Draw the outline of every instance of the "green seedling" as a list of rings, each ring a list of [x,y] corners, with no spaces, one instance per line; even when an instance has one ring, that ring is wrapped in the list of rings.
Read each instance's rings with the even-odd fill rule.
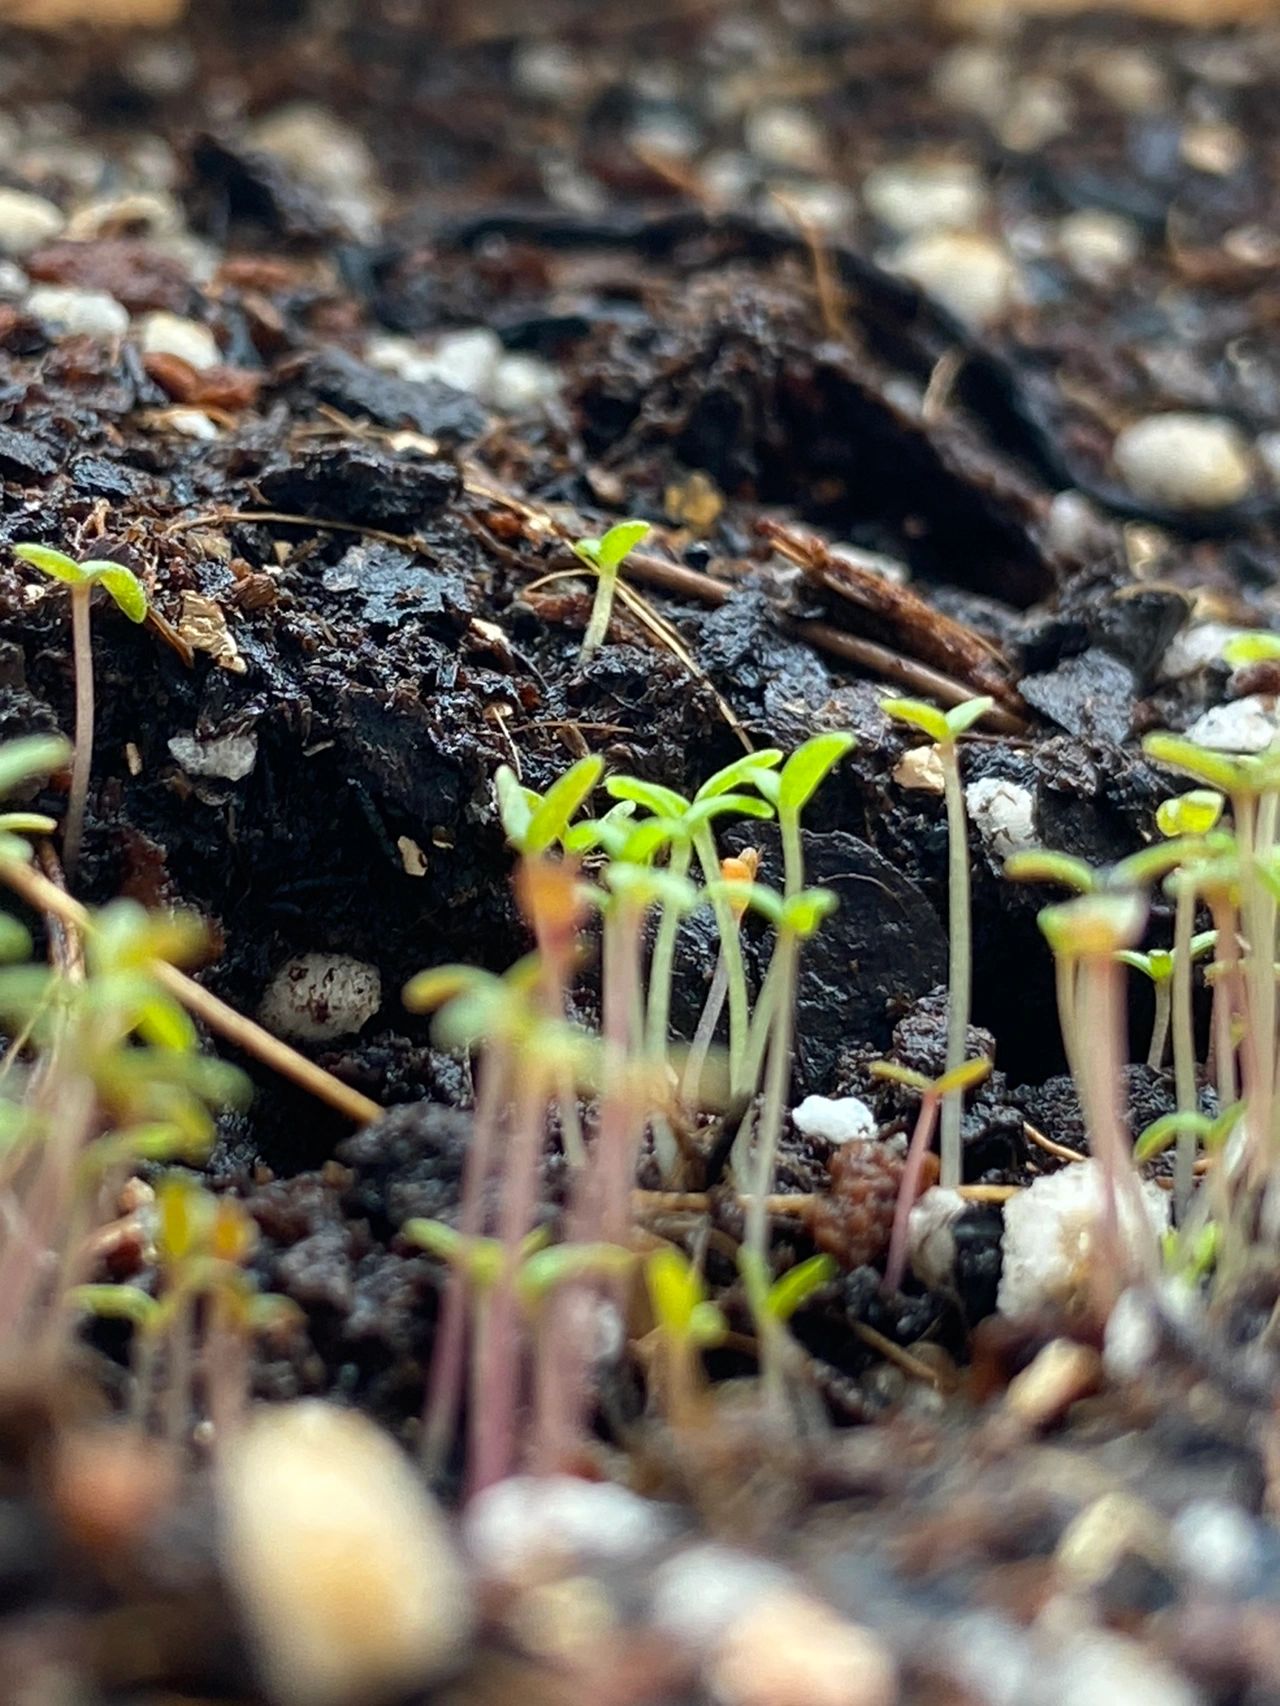
[[[1117,954],[1120,962],[1148,979],[1153,986],[1155,1010],[1147,1064],[1154,1069],[1159,1069],[1163,1063],[1168,1041],[1172,1003],[1171,992],[1179,959],[1178,951],[1158,948],[1144,952],[1126,949]],[[1216,941],[1216,932],[1211,930],[1193,935],[1190,941],[1190,957],[1193,962],[1201,958],[1212,949]]]
[[[953,1071],[964,1062],[970,1016],[972,972],[969,869],[965,805],[958,746],[960,738],[992,708],[994,700],[981,696],[945,712],[924,702],[905,698],[882,700],[884,714],[922,730],[936,745],[942,765],[948,829],[949,978],[946,1071]],[[962,1097],[952,1092],[943,1102],[941,1141],[941,1183],[944,1188],[958,1188],[962,1174],[961,1132]]]
[[[669,1247],[650,1254],[645,1266],[645,1279],[655,1323],[654,1334],[660,1371],[659,1384],[665,1398],[668,1419],[676,1429],[699,1422],[703,1408],[703,1391],[700,1362],[702,1352],[720,1343],[728,1329],[723,1312],[709,1300],[703,1279],[680,1251]]]
[[[601,538],[583,538],[573,545],[574,553],[595,572],[597,579],[596,593],[580,656],[584,664],[605,641],[613,606],[619,572],[625,559],[650,534],[649,524],[634,519],[615,524]]]
[[[742,1067],[749,1021],[749,995],[737,924],[730,907],[713,888],[720,874],[720,861],[714,838],[714,822],[725,816],[768,818],[774,810],[765,800],[741,792],[745,786],[762,793],[762,782],[783,759],[780,750],[768,749],[741,757],[715,774],[689,799],[670,789],[627,777],[611,778],[605,788],[623,807],[640,807],[671,826],[672,868],[679,876],[688,872],[693,850],[712,898],[720,941],[719,958],[725,968],[722,978],[717,967],[717,979],[725,988],[729,1006],[729,1052],[731,1087],[741,1093]],[[665,1048],[669,1024],[670,996],[679,918],[664,915],[660,921],[651,964],[646,1024],[650,1051]]]
[[[80,565],[61,551],[30,543],[13,546],[15,556],[45,575],[70,586],[73,667],[75,686],[75,723],[73,769],[63,841],[63,864],[68,880],[74,879],[83,833],[92,760],[94,725],[94,687],[91,636],[91,604],[93,589],[100,585],[124,615],[134,623],[144,622],[149,607],[143,583],[125,566],[108,561],[90,561]]]
[[[1222,650],[1223,660],[1234,670],[1258,663],[1274,661],[1280,657],[1280,635],[1262,630],[1234,636],[1225,643]]]
[[[753,1081],[768,1053],[755,1145],[751,1197],[748,1205],[745,1246],[759,1268],[767,1265],[767,1200],[772,1188],[791,1075],[796,987],[802,947],[838,905],[833,891],[813,887],[784,898],[761,884],[721,884],[731,901],[746,904],[766,918],[776,932],[773,953],[752,1021],[747,1067]],[[734,1151],[735,1169],[747,1172],[751,1123],[745,1119]]]
[[[920,1103],[897,1196],[886,1267],[885,1288],[891,1292],[900,1290],[906,1267],[910,1213],[920,1193],[925,1159],[930,1147],[939,1111],[950,1095],[958,1097],[962,1107],[965,1094],[986,1078],[991,1070],[991,1062],[984,1058],[973,1058],[931,1080],[921,1073],[888,1061],[873,1062],[871,1070],[875,1076],[897,1083],[919,1094]]]
[[[577,762],[542,795],[524,786],[508,766],[499,766],[494,779],[500,818],[509,843],[521,854],[531,856],[546,854],[557,845],[563,845],[573,819],[586,803],[603,776],[604,760],[597,756],[587,756]]]
[[[834,768],[856,745],[855,737],[846,731],[830,731],[813,736],[794,752],[777,775],[764,772],[753,778],[755,784],[777,809],[784,861],[784,892],[788,897],[799,893],[804,883],[804,874],[800,820],[803,813],[819,787]]]
[[[739,1271],[756,1330],[762,1368],[770,1401],[779,1406],[781,1399],[781,1375],[789,1353],[794,1356],[795,1346],[788,1343],[787,1325],[796,1313],[837,1276],[838,1266],[828,1254],[817,1255],[800,1262],[775,1279],[771,1279],[768,1268],[756,1261],[744,1247],[739,1253]]]
[[[1062,1018],[1064,1040],[1068,1040],[1069,1062],[1079,1093],[1091,1149],[1102,1167],[1104,1201],[1102,1236],[1103,1261],[1090,1270],[1097,1302],[1104,1319],[1133,1269],[1133,1242],[1148,1225],[1130,1155],[1119,1098],[1127,1047],[1120,953],[1135,946],[1147,921],[1147,902],[1143,894],[1098,891],[1042,910],[1038,921],[1059,966],[1059,1000],[1070,1004]],[[1130,1199],[1131,1238],[1122,1237],[1119,1209],[1121,1191]],[[1139,1252],[1140,1277],[1149,1277],[1150,1257]]]

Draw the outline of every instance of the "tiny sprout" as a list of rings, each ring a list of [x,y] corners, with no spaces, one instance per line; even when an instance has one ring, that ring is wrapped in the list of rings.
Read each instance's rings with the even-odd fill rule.
[[[649,1256],[645,1268],[646,1283],[657,1327],[670,1344],[687,1352],[719,1344],[728,1328],[720,1308],[708,1300],[705,1284],[696,1270],[680,1252],[673,1248],[657,1250]]]
[[[1134,949],[1120,949],[1116,957],[1124,965],[1146,977],[1154,987],[1155,1011],[1147,1064],[1158,1070],[1164,1058],[1172,1010],[1172,988],[1179,963],[1179,951],[1155,948],[1145,953]],[[1190,956],[1193,961],[1201,957],[1216,945],[1217,931],[1211,930],[1192,935],[1190,942]]]
[[[963,1061],[932,1081],[922,1073],[889,1061],[874,1062],[870,1068],[874,1076],[900,1084],[917,1092],[921,1099],[898,1191],[886,1267],[886,1287],[891,1291],[899,1290],[905,1272],[910,1211],[920,1193],[924,1167],[939,1109],[945,1098],[953,1097],[962,1109],[965,1092],[980,1083],[991,1073],[991,1062],[982,1056]]]
[[[965,806],[957,740],[994,707],[993,699],[983,695],[944,712],[925,702],[905,697],[881,701],[881,709],[888,717],[915,725],[935,741],[942,765],[948,828],[949,950],[946,1062],[948,1071],[956,1069],[965,1058],[972,994],[972,937],[970,911],[970,883]],[[956,1188],[960,1183],[962,1167],[961,1144],[962,1098],[950,1093],[942,1104],[941,1181],[944,1188]]]
[[[594,603],[581,652],[581,659],[584,663],[603,644],[607,634],[619,571],[624,560],[647,536],[650,530],[649,524],[641,521],[630,520],[616,524],[600,538],[583,538],[573,545],[574,553],[596,572],[598,579]]]
[[[1085,861],[1069,855],[1047,850],[1033,849],[1011,855],[1005,862],[1004,875],[1012,881],[1061,886],[1082,895],[1091,892],[1097,885],[1097,875]]]
[[[68,879],[74,876],[82,839],[92,758],[94,723],[94,690],[90,619],[92,591],[100,584],[124,615],[135,624],[145,621],[149,607],[146,592],[136,575],[125,566],[108,561],[91,561],[80,565],[60,551],[35,544],[18,544],[14,546],[14,555],[47,576],[70,585],[75,696],[75,734],[72,778],[63,843],[63,863]]]
[[[821,1254],[802,1261],[771,1282],[766,1268],[761,1268],[744,1248],[739,1255],[739,1267],[753,1316],[762,1332],[785,1325],[798,1310],[837,1276],[838,1268],[832,1256]]]
[[[1211,789],[1193,789],[1182,795],[1166,799],[1157,807],[1156,822],[1161,834],[1168,838],[1187,836],[1198,837],[1206,835],[1215,828],[1221,816],[1224,804],[1223,794]]]
[[[521,784],[509,766],[500,766],[495,776],[495,788],[502,825],[511,845],[524,855],[543,854],[558,843],[563,843],[571,821],[589,798],[603,774],[604,760],[592,754],[578,761],[541,796]]]
[[[1175,1141],[1187,1134],[1192,1142],[1207,1141],[1213,1129],[1213,1122],[1205,1115],[1196,1110],[1171,1112],[1156,1119],[1141,1132],[1134,1145],[1133,1158],[1136,1164],[1146,1163],[1165,1150]]]

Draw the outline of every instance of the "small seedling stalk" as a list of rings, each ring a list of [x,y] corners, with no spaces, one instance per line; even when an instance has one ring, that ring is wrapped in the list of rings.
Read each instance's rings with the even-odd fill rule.
[[[72,585],[70,594],[75,691],[75,725],[73,769],[63,847],[63,865],[68,882],[73,881],[77,870],[87,807],[87,797],[92,764],[95,715],[91,631],[91,584]]]
[[[900,1289],[906,1270],[910,1213],[919,1195],[925,1159],[931,1146],[939,1109],[940,1098],[935,1085],[930,1085],[922,1094],[895,1205],[895,1209],[885,1273],[885,1287],[891,1293]]]
[[[1183,872],[1177,887],[1173,952],[1174,960],[1172,982],[1173,1042],[1176,1108],[1180,1114],[1194,1113],[1198,1104],[1192,1001],[1193,952],[1192,941],[1197,895],[1192,873]],[[1191,1200],[1197,1144],[1195,1131],[1185,1122],[1177,1135],[1175,1161],[1175,1211],[1180,1222],[1184,1219]],[[1168,980],[1162,980],[1157,989],[1168,989]]]
[[[953,739],[941,745],[948,832],[949,915],[949,991],[945,1067],[947,1075],[958,1069],[965,1061],[971,996],[971,939],[970,894],[966,818],[958,745]],[[962,1182],[962,1146],[963,1091],[953,1090],[944,1097],[941,1112],[941,1187],[955,1189]]]
[[[794,994],[799,945],[793,932],[784,928],[779,934],[774,957],[778,972],[763,1098],[755,1143],[752,1193],[747,1214],[745,1246],[752,1259],[764,1269],[767,1265],[768,1231],[767,1199],[772,1189],[792,1067],[792,1049],[794,1025]]]

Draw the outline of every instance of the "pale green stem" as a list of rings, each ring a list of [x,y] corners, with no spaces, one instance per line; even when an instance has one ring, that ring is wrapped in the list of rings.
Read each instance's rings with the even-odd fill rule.
[[[1275,905],[1256,872],[1255,857],[1259,850],[1259,830],[1274,822],[1274,812],[1266,811],[1260,823],[1256,799],[1246,794],[1233,799],[1241,875],[1241,911],[1249,949],[1245,967],[1249,1001],[1248,1023],[1254,1041],[1254,1078],[1250,1087],[1246,1117],[1249,1129],[1249,1170],[1256,1181],[1266,1172],[1273,1113],[1275,1059]]]
[[[728,979],[729,1031],[729,1070],[731,1095],[744,1094],[754,1087],[754,1079],[745,1079],[743,1059],[747,1043],[750,1014],[745,964],[737,924],[732,907],[725,895],[716,892],[722,877],[718,855],[710,827],[704,824],[694,834],[694,844],[705,882],[712,888],[712,904]]]
[[[580,654],[581,661],[585,662],[605,641],[612,612],[618,572],[617,566],[609,568],[596,566],[597,583],[592,610]]]
[[[785,929],[780,933],[774,956],[779,969],[763,1099],[755,1146],[754,1187],[747,1211],[745,1244],[749,1253],[757,1260],[763,1273],[767,1259],[767,1237],[768,1215],[766,1201],[772,1186],[792,1066],[792,1047],[794,1023],[794,992],[798,947],[794,933]]]
[[[689,1049],[681,1086],[681,1098],[686,1106],[696,1110],[700,1105],[701,1078],[724,1004],[728,985],[727,963],[722,948],[718,952],[712,982]]]
[[[83,835],[92,763],[95,715],[92,649],[91,644],[91,585],[71,586],[72,647],[75,693],[75,731],[71,787],[64,833],[62,862],[67,881],[72,882],[76,871]]]
[[[1172,1011],[1176,1106],[1180,1113],[1193,1114],[1197,1105],[1197,1097],[1192,998],[1192,938],[1196,906],[1196,891],[1191,879],[1184,877],[1177,889],[1173,950]],[[1185,1216],[1193,1188],[1197,1137],[1192,1129],[1182,1128],[1177,1133],[1175,1163],[1175,1208],[1179,1221]]]
[[[668,1044],[673,969],[681,916],[677,909],[664,905],[661,910],[650,967],[646,1025],[647,1051],[654,1059],[664,1057]],[[692,845],[687,844],[674,847],[669,862],[669,869],[674,876],[682,878],[687,874],[692,855]]]
[[[1148,1066],[1154,1070],[1159,1070],[1163,1062],[1168,1042],[1171,1014],[1171,1000],[1170,979],[1157,977],[1153,982],[1154,1009],[1152,1029],[1147,1059]]]
[[[802,845],[798,815],[780,810],[778,817],[784,864],[784,895],[789,898],[800,892],[804,882]]]
[[[971,990],[971,938],[969,873],[965,808],[957,744],[951,741],[940,743],[939,752],[943,763],[948,831],[949,900],[949,981],[945,1072],[955,1072],[965,1061]],[[958,1188],[962,1180],[962,1145],[963,1089],[950,1090],[943,1098],[941,1116],[941,1162],[940,1183],[943,1188]]]

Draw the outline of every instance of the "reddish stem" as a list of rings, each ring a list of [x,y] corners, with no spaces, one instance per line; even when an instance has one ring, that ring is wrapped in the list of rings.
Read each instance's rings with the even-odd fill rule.
[[[896,1203],[885,1277],[886,1288],[891,1291],[899,1290],[905,1272],[910,1211],[918,1198],[925,1160],[932,1138],[939,1106],[939,1097],[932,1088],[923,1093],[916,1122],[909,1145]]]

